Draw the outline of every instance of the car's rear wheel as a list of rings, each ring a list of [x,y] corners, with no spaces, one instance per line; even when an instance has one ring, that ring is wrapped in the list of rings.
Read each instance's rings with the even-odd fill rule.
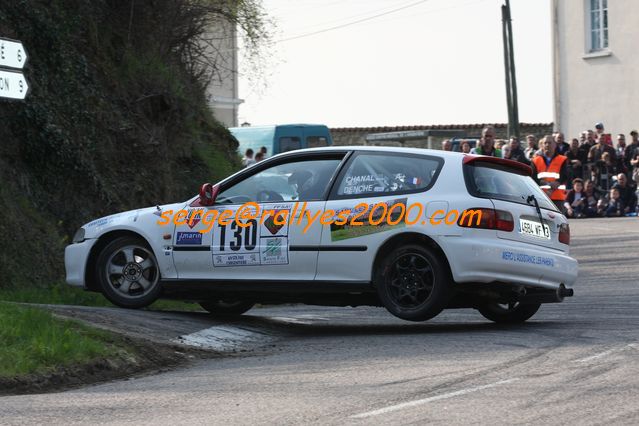
[[[254,306],[254,302],[237,300],[216,299],[214,300],[203,301],[198,304],[207,311],[212,315],[227,316],[238,316],[248,311]]]
[[[432,318],[442,311],[450,299],[451,290],[450,285],[452,281],[448,267],[439,255],[430,249],[419,245],[410,244],[396,248],[383,259],[376,273],[375,282],[378,294],[382,302],[389,312],[402,319],[413,321],[422,321]]]
[[[96,265],[98,282],[105,297],[117,306],[128,308],[139,308],[147,306],[154,302],[161,294],[160,272],[157,260],[149,246],[142,239],[128,236],[118,238],[109,243],[99,254]]]
[[[495,303],[482,306],[478,308],[479,312],[486,318],[497,323],[520,323],[524,322],[533,316],[540,308],[541,304],[522,304],[518,302],[512,302],[507,304],[501,304]]]

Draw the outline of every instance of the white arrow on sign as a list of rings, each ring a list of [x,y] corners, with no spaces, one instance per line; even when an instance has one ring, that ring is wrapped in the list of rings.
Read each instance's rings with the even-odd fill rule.
[[[0,38],[0,67],[5,67],[21,69],[24,67],[28,57],[23,45],[20,41],[16,41]]]
[[[22,73],[2,70],[0,70],[0,98],[6,98],[23,100],[27,96],[29,89],[27,81]]]

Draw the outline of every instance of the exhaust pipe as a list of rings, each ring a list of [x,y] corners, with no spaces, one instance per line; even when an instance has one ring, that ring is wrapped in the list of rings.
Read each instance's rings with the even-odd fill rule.
[[[559,287],[555,290],[546,290],[531,292],[529,291],[519,297],[518,301],[523,304],[530,303],[558,303],[563,301],[565,297],[572,297],[574,294],[574,290],[565,287],[565,286],[562,282]]]

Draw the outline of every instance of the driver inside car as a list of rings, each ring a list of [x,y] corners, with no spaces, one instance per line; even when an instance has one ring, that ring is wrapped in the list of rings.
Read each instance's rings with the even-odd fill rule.
[[[313,175],[310,171],[306,170],[297,170],[288,177],[288,184],[296,188],[296,191],[298,195],[297,199],[306,201],[307,200],[317,198],[313,192]]]

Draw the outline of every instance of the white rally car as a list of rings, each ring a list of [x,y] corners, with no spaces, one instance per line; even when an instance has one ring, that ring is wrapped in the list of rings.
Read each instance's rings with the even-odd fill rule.
[[[204,184],[199,196],[179,203],[141,209],[100,218],[81,227],[64,253],[68,284],[103,293],[113,304],[130,308],[144,307],[161,297],[196,301],[213,314],[242,314],[255,303],[301,303],[340,306],[382,305],[399,318],[418,321],[431,318],[446,308],[476,308],[488,319],[499,322],[521,322],[531,317],[542,303],[559,302],[572,294],[578,271],[577,261],[569,256],[569,229],[567,220],[532,180],[529,166],[498,158],[420,149],[381,147],[331,147],[285,152],[238,172],[215,185]],[[464,211],[481,211],[480,218],[461,220]],[[210,220],[227,209],[232,220]],[[259,208],[262,217],[249,218]]]

